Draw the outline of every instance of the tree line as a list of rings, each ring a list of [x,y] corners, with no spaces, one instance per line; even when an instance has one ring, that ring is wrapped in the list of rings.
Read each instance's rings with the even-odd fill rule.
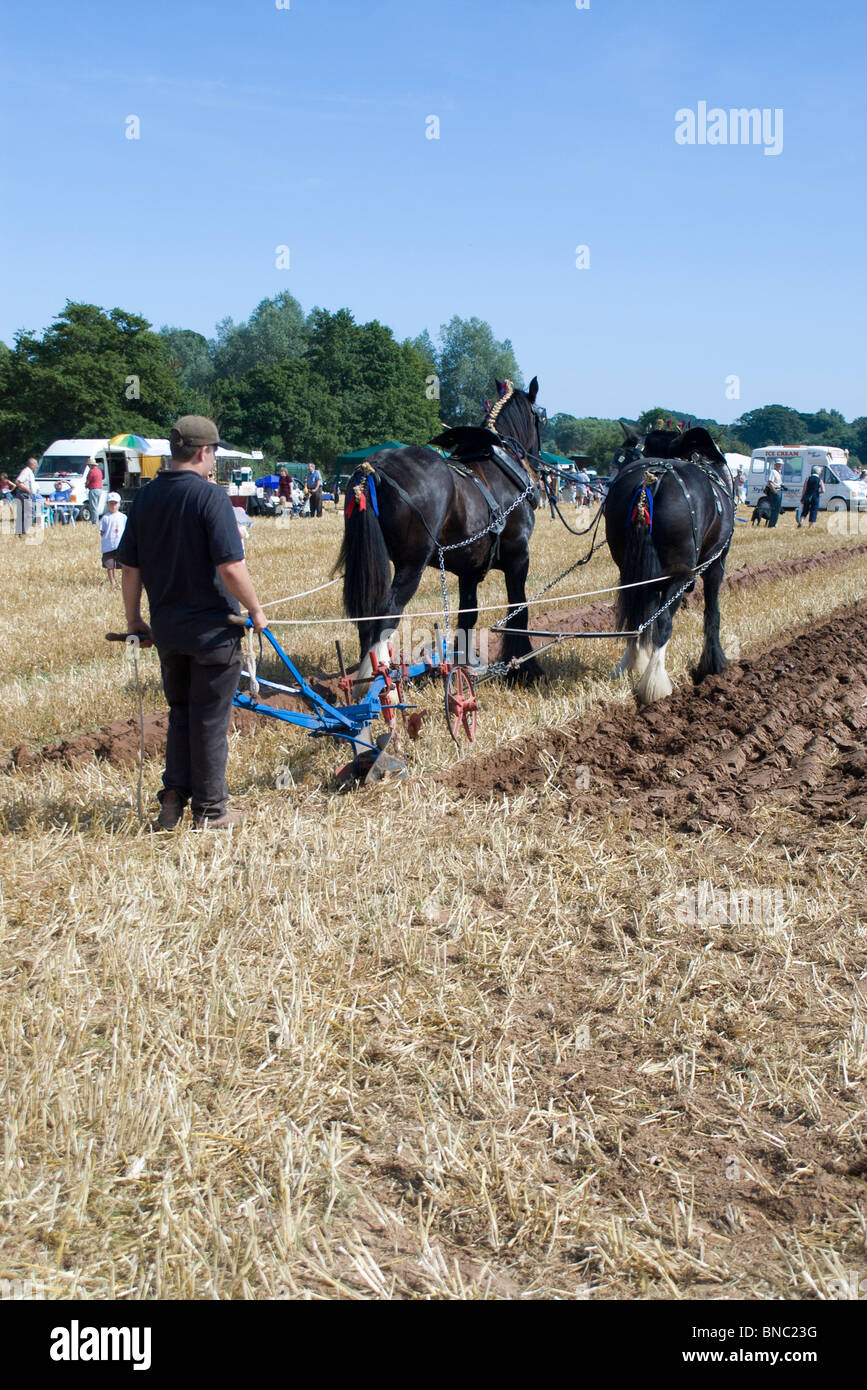
[[[329,470],[339,453],[392,439],[407,443],[425,443],[445,424],[477,424],[499,378],[525,384],[510,340],[497,341],[489,324],[477,318],[452,318],[434,337],[426,330],[416,338],[398,341],[390,328],[376,320],[358,325],[348,309],[305,311],[289,292],[262,301],[245,322],[220,321],[211,340],[193,330],[165,325],[156,330],[139,314],[70,301],[42,335],[22,329],[11,349],[0,341],[0,455],[11,464],[60,437],[102,437],[124,432],[164,437],[172,420],[184,412],[211,415],[225,437],[242,448],[261,448],[268,460],[310,460]],[[746,452],[763,443],[831,443],[867,460],[867,418],[847,423],[838,410],[823,410],[810,414],[774,404],[747,413],[731,426],[655,406],[632,421],[641,428],[688,419],[708,427],[725,451]],[[618,420],[554,414],[544,428],[543,447],[560,455],[588,455],[596,466],[606,469],[623,436]]]

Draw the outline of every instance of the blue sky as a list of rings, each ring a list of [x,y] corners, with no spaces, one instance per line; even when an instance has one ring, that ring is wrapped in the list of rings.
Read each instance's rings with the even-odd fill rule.
[[[8,10],[0,40],[0,105],[5,127],[16,132],[0,157],[0,338],[47,325],[69,297],[211,334],[222,316],[244,319],[261,299],[288,288],[304,306],[350,307],[359,322],[378,317],[402,337],[476,314],[512,340],[525,375],[538,374],[547,410],[611,416],[663,405],[725,420],[769,401],[867,415],[864,333],[864,152],[867,141],[863,69],[867,22],[860,6],[795,0],[733,0],[710,6],[690,0],[593,0],[581,11],[572,0],[302,0],[278,10],[275,0],[89,0],[85,7],[46,0]],[[678,145],[675,112],[707,107],[783,110],[783,149],[776,157],[753,145]],[[440,139],[426,139],[426,117],[439,117]],[[124,137],[129,115],[140,118],[140,139]],[[290,269],[274,266],[279,245],[290,247]],[[575,268],[578,245],[589,246],[589,269]],[[740,398],[726,399],[726,379],[739,377]]]

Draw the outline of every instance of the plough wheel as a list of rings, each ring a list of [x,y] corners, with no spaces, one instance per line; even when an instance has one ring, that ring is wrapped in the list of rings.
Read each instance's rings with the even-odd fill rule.
[[[445,680],[445,692],[444,697],[445,715],[451,736],[457,743],[462,730],[468,742],[472,742],[475,738],[478,706],[472,679],[464,667],[458,666],[451,670]]]

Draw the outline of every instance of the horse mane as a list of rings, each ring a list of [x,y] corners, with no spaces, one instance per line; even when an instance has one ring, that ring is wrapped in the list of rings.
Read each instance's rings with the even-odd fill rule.
[[[515,392],[515,387],[509,379],[504,380],[505,391],[488,409],[483,421],[483,428],[496,432],[495,424],[500,412],[512,398]]]
[[[504,383],[506,389],[502,396],[488,409],[483,422],[483,428],[498,434],[501,439],[508,438],[510,434],[515,434],[515,429],[510,430],[506,427],[506,419],[511,415],[513,419],[516,412],[520,414],[525,422],[532,416],[533,408],[526,393],[516,387],[507,379]],[[504,417],[500,420],[501,412]]]

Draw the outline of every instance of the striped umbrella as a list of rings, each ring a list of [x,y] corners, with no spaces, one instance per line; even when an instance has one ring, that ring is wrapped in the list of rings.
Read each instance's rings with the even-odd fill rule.
[[[119,434],[109,440],[109,447],[115,448],[132,449],[142,452],[147,452],[150,447],[148,440],[136,434]]]

